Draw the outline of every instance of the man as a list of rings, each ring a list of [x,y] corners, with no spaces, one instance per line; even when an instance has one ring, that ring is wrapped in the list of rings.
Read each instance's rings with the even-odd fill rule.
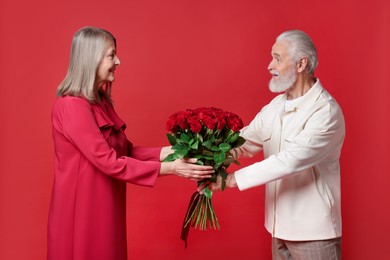
[[[340,171],[339,160],[345,133],[344,119],[340,108],[336,101],[322,86],[318,78],[313,76],[318,63],[316,48],[308,35],[301,31],[293,30],[285,32],[278,36],[271,52],[272,60],[268,67],[272,77],[268,88],[273,92],[285,92],[276,97],[260,111],[251,123],[242,130],[242,136],[248,141],[236,151],[239,156],[250,157],[263,150],[264,160],[243,168],[227,176],[226,187],[230,188],[237,187],[242,190],[265,184],[265,226],[272,236],[272,251],[273,259],[341,259],[341,238]],[[211,184],[209,188],[215,191],[221,188],[220,178],[217,183]]]

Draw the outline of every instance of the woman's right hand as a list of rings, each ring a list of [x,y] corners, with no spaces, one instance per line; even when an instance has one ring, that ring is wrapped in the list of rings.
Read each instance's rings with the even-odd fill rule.
[[[204,166],[195,164],[198,160],[194,158],[189,159],[178,159],[172,162],[162,162],[161,164],[160,175],[164,175],[175,174],[181,177],[196,181],[200,181],[206,178],[210,178],[214,172],[213,166]]]

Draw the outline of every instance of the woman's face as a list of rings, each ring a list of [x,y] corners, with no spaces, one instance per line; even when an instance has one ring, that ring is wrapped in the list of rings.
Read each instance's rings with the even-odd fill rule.
[[[106,44],[106,48],[102,59],[97,69],[96,77],[96,81],[95,81],[98,88],[102,87],[104,84],[113,82],[115,79],[114,73],[116,69],[116,68],[120,63],[120,61],[116,54],[116,48],[114,42],[111,40],[107,40]]]

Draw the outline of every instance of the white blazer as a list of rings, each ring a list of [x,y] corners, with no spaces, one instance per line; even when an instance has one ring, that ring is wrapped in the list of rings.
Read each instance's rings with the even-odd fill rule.
[[[340,202],[340,168],[339,161],[341,150],[345,135],[345,126],[343,114],[335,99],[323,88],[318,78],[316,82],[312,87],[301,99],[298,103],[285,112],[284,107],[286,99],[286,94],[279,95],[261,110],[250,124],[243,129],[241,134],[247,141],[238,151],[239,156],[251,157],[260,151],[264,151],[264,160],[234,172],[239,190],[243,190],[260,185],[266,184],[265,205],[265,228],[275,237],[291,241],[318,240],[334,238],[342,235],[341,207]]]

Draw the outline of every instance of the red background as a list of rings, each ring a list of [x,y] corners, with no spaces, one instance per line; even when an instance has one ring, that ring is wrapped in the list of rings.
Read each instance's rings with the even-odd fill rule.
[[[51,136],[50,111],[55,95],[56,88],[65,75],[68,63],[71,38],[76,30],[88,24],[105,28],[117,36],[119,56],[122,63],[117,71],[113,94],[118,112],[128,125],[127,135],[135,144],[144,146],[167,145],[165,134],[165,121],[173,111],[202,106],[216,106],[239,114],[247,124],[273,96],[266,87],[270,77],[266,69],[270,59],[270,50],[276,36],[284,30],[296,28],[306,31],[317,45],[320,63],[316,74],[341,105],[346,118],[347,134],[341,161],[342,171],[343,259],[384,259],[387,254],[390,226],[390,201],[388,155],[390,125],[389,118],[389,85],[390,8],[388,0],[327,0],[268,1],[260,0],[196,0],[62,1],[39,0],[33,1],[1,0],[0,5],[0,79],[1,91],[0,113],[1,117],[0,138],[0,259],[44,259],[46,255],[46,223],[53,176],[53,146]],[[191,231],[187,250],[179,239],[180,229],[189,198],[196,186],[194,182],[172,177],[160,178],[153,189],[128,185],[128,239],[130,259],[197,259],[207,257],[213,259],[270,259],[270,237],[263,227],[263,186],[243,192],[230,190],[214,195],[214,206],[221,225],[221,231]],[[249,164],[252,160],[241,160],[243,166]]]

